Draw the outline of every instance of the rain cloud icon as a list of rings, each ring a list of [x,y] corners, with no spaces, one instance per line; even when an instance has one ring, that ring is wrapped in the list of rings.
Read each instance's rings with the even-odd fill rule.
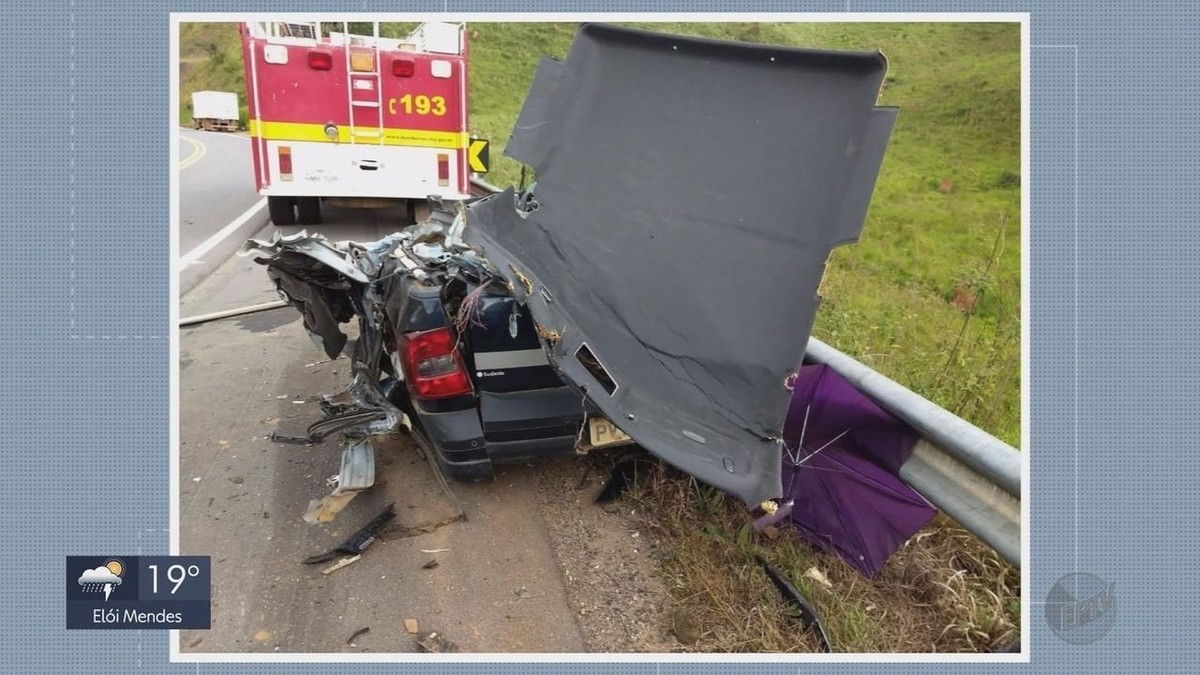
[[[122,582],[124,563],[118,559],[109,559],[104,565],[84,571],[78,580],[78,584],[82,587],[85,592],[104,592],[106,603],[115,585],[119,586]]]

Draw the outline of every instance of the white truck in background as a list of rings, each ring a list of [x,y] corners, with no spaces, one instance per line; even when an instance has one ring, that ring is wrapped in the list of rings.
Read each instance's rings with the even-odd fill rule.
[[[237,94],[232,92],[208,91],[197,91],[192,94],[192,102],[191,109],[194,129],[230,131],[240,131],[238,100]]]

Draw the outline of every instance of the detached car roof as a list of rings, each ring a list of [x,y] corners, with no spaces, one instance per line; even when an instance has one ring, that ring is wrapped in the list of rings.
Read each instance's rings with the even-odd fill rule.
[[[887,68],[882,54],[826,51],[716,41],[600,24],[581,25],[564,61],[542,60],[505,153],[536,170],[536,211],[517,211],[510,191],[470,205],[466,240],[508,278],[541,329],[553,362],[600,410],[649,451],[690,474],[752,503],[780,496],[781,436],[789,398],[788,378],[799,368],[819,302],[817,290],[831,248],[858,238],[897,110],[874,105]]]

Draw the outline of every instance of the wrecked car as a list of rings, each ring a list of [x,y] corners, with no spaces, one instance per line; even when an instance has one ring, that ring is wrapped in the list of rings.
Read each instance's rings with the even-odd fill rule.
[[[352,381],[347,395],[327,398],[323,407],[328,416],[310,428],[308,440],[318,440],[337,430],[351,438],[365,438],[404,427],[438,463],[441,471],[458,480],[471,481],[491,478],[493,464],[527,461],[576,451],[577,447],[630,442],[627,437],[601,419],[597,409],[559,377],[542,347],[542,338],[527,308],[515,300],[504,277],[459,240],[464,214],[449,222],[441,211],[430,220],[374,243],[332,242],[320,235],[301,234],[248,243],[247,250],[266,255],[267,270],[281,295],[304,313],[304,324],[331,359],[339,356],[349,339],[339,326],[357,316],[360,330],[352,356]],[[590,416],[593,422],[585,439],[580,428]]]
[[[352,380],[346,395],[327,401],[327,418],[310,427],[310,437],[339,431],[349,438],[341,476],[359,475],[372,436],[405,427],[447,475],[465,479],[487,479],[495,463],[573,452],[582,446],[633,441],[672,465],[751,504],[780,496],[782,433],[793,377],[801,363],[819,300],[817,291],[830,250],[858,238],[897,110],[874,105],[887,68],[883,55],[723,42],[600,24],[584,24],[564,60],[542,59],[504,153],[534,169],[538,180],[531,189],[505,191],[445,210],[376,243],[334,242],[309,234],[247,242],[246,252],[258,255],[282,296],[304,314],[304,324],[331,358],[339,354],[348,340],[339,325],[358,317]]]

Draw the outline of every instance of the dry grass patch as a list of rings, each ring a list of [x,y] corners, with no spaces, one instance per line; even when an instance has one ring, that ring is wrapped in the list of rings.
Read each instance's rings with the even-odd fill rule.
[[[789,618],[789,611],[754,558],[758,554],[784,573],[815,606],[836,652],[978,652],[998,650],[1020,637],[1020,573],[950,519],[940,515],[896,553],[876,579],[866,579],[835,555],[828,554],[784,531],[774,541],[751,530],[749,513],[742,503],[669,468],[659,467],[637,484],[627,498],[637,502],[643,523],[662,538],[660,570],[672,602],[671,615],[690,628],[681,649],[705,652],[819,652],[819,641]],[[804,575],[814,567],[828,579],[830,587]]]

